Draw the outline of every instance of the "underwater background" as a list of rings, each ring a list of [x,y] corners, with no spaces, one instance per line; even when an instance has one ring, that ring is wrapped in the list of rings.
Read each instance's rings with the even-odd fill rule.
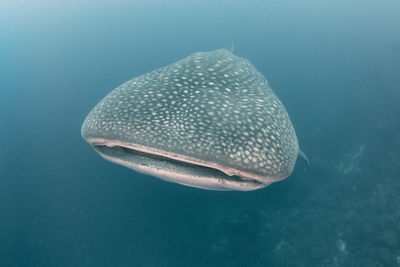
[[[154,1],[98,1],[2,0],[0,4],[0,266],[369,266],[400,266],[400,1],[394,0],[252,1]],[[301,148],[310,157],[311,167],[299,160],[291,177],[260,190],[248,192],[228,192],[208,191],[165,182],[104,160],[81,138],[80,129],[85,116],[107,93],[123,82],[136,76],[170,64],[195,52],[231,47],[232,42],[236,55],[249,59],[266,78],[285,106],[294,124]]]

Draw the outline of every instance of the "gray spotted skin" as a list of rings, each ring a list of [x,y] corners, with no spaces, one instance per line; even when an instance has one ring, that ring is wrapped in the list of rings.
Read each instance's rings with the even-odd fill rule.
[[[108,94],[88,115],[82,127],[82,135],[87,140],[107,140],[125,144],[129,147],[143,147],[162,152],[162,155],[174,155],[174,159],[188,160],[190,162],[199,162],[203,165],[214,167],[229,175],[238,175],[246,178],[254,178],[266,185],[274,181],[280,180],[290,175],[294,167],[299,150],[296,134],[285,108],[269,86],[262,74],[257,71],[248,60],[236,56],[224,49],[207,52],[199,52],[175,63],[137,77],[124,83]]]

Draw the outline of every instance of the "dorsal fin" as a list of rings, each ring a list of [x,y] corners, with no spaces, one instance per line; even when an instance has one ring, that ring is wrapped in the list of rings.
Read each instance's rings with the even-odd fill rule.
[[[232,40],[230,52],[233,54],[234,54],[234,43]]]

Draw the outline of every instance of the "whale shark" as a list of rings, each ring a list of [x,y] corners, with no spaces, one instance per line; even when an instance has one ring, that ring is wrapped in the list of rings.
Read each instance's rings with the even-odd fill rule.
[[[212,51],[195,53],[174,63],[139,76],[122,84],[108,94],[93,108],[84,121],[81,130],[82,137],[104,158],[139,172],[184,185],[211,190],[235,190],[246,191],[259,189],[286,178],[292,174],[298,155],[306,157],[299,147],[297,137],[287,111],[262,74],[246,59],[238,56],[224,48]]]

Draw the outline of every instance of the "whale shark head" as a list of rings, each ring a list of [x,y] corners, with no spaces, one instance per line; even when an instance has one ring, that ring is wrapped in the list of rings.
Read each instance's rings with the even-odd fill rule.
[[[264,187],[273,182],[284,179],[292,173],[299,150],[296,134],[286,110],[265,79],[248,60],[234,55],[224,48],[216,51],[195,53],[180,61],[137,77],[124,83],[112,91],[94,107],[83,123],[82,136],[103,158],[141,172],[184,185],[206,189],[223,190],[252,190]]]

